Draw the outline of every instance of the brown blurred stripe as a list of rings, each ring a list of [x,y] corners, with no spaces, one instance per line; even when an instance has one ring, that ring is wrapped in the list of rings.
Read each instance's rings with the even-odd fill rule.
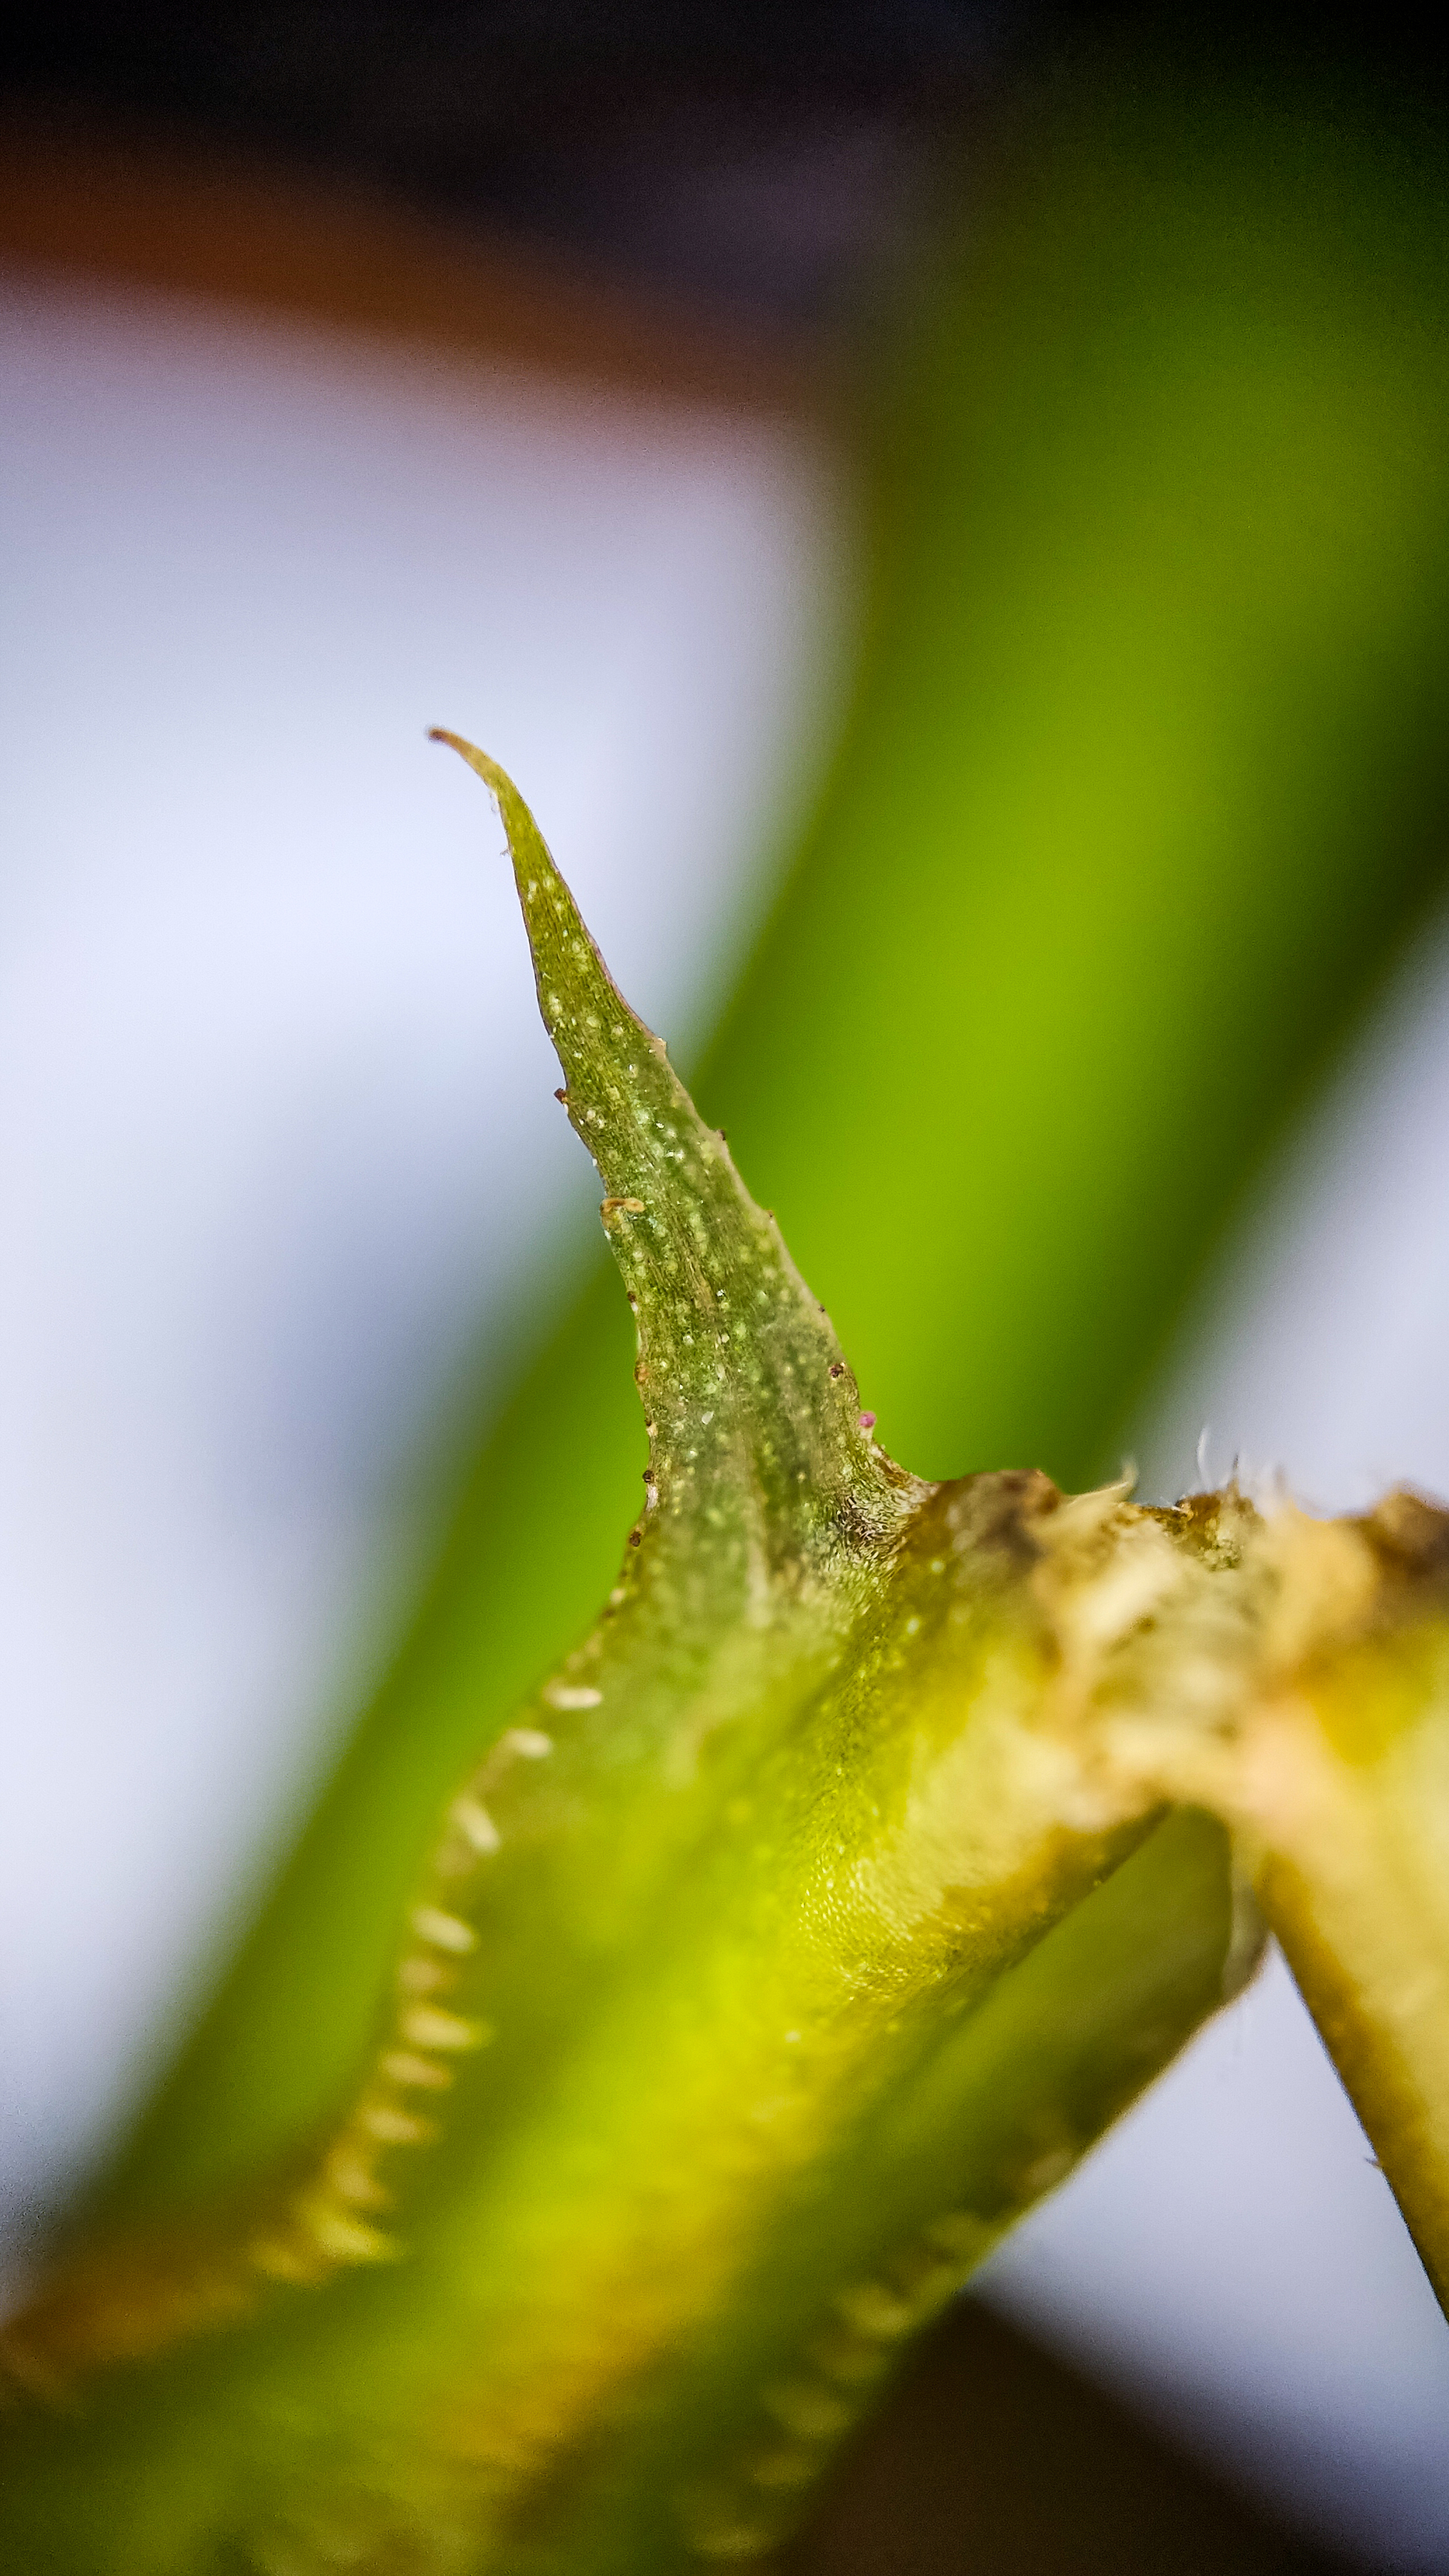
[[[830,364],[824,352],[801,348],[799,335],[714,321],[575,262],[414,211],[386,197],[172,141],[61,123],[9,119],[0,128],[0,261],[213,300],[357,331],[451,356],[487,360],[657,404],[705,406],[760,416],[810,417],[828,409]]]

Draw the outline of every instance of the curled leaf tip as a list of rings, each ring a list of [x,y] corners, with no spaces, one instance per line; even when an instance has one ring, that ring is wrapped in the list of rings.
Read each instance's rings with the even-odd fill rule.
[[[508,824],[508,803],[526,812],[517,791],[507,773],[485,752],[462,736],[447,728],[434,726],[428,729],[427,739],[453,748],[492,791]]]

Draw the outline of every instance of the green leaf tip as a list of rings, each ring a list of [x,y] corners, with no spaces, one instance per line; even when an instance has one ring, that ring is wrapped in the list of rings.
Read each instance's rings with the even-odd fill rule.
[[[695,1525],[730,1492],[753,1497],[752,1515],[771,1560],[808,1558],[857,1538],[878,1539],[899,1519],[903,1499],[923,1491],[874,1442],[852,1372],[825,1313],[794,1267],[773,1216],[754,1204],[719,1132],[706,1125],[656,1037],[621,996],[525,801],[500,765],[461,737],[437,729],[490,789],[503,821],[534,966],[540,1011],[565,1075],[562,1100],[605,1185],[601,1215],[637,1321],[639,1385],[652,1441],[648,1520],[681,1515]]]

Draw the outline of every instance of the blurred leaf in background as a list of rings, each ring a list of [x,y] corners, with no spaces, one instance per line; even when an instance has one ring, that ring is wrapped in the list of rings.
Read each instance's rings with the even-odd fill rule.
[[[858,684],[831,784],[697,1090],[831,1308],[891,1448],[927,1473],[1028,1462],[1078,1484],[1112,1466],[1114,1435],[1252,1164],[1323,1064],[1438,879],[1445,786],[1446,457],[1442,164],[1423,140],[1294,96],[1086,73],[1019,121],[941,260],[876,342],[866,457],[877,562]],[[151,2208],[244,2169],[327,2108],[361,2046],[396,1909],[450,1778],[606,1590],[638,1467],[625,1314],[602,1282],[488,1434],[430,1595],[261,1922],[127,2157],[113,2205]]]

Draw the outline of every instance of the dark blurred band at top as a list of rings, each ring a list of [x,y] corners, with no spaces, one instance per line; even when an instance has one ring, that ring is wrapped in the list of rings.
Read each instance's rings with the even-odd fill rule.
[[[569,0],[336,1],[299,10],[280,0],[220,0],[202,10],[166,0],[119,6],[63,0],[14,12],[0,41],[0,114],[60,129],[100,125],[175,146],[198,146],[373,190],[496,237],[553,246],[638,286],[809,335],[850,315],[885,274],[912,259],[916,226],[963,134],[1018,84],[1053,83],[1085,48],[1175,63],[1193,77],[1292,71],[1360,97],[1365,82],[1441,97],[1449,46],[1440,13],[1395,8],[1174,10],[1052,5],[1040,0],[828,0],[784,9],[768,0],[628,0],[600,9]]]

